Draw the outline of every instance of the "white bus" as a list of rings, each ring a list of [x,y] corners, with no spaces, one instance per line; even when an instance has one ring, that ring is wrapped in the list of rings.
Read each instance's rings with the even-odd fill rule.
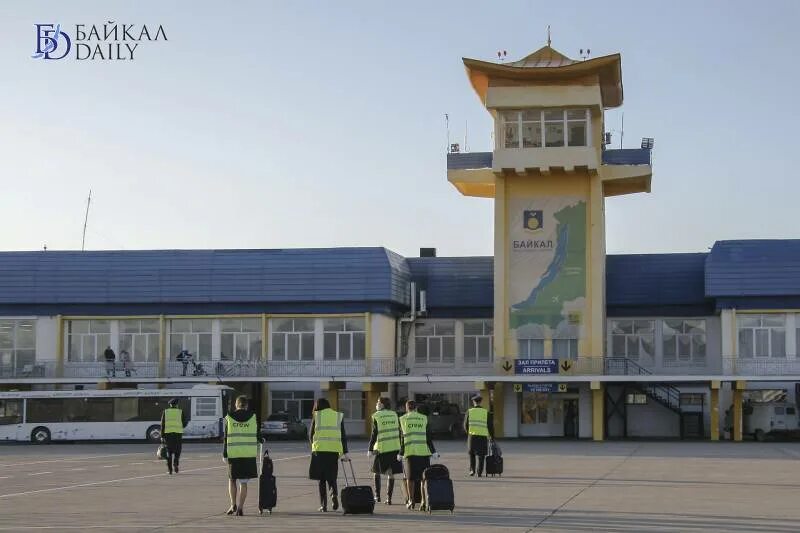
[[[212,438],[220,436],[221,421],[229,401],[230,387],[215,385],[196,385],[192,388],[174,389],[132,389],[51,391],[0,392],[0,441],[30,441],[34,443],[46,443],[52,440],[82,440],[145,439],[152,442],[160,441],[160,418],[170,399],[177,397],[190,420],[184,431],[184,438]]]

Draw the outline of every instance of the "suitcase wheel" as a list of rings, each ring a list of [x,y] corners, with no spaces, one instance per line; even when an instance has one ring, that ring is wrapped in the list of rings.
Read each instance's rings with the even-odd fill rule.
[[[263,508],[262,510],[259,506],[258,511],[260,515],[263,514]]]

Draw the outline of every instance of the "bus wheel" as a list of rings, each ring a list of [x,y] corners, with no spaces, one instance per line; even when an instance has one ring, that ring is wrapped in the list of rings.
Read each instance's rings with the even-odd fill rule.
[[[763,442],[765,439],[765,435],[763,431],[764,430],[758,429],[755,432],[755,440],[759,442]]]
[[[146,439],[150,442],[156,443],[161,441],[161,433],[160,426],[156,425],[148,427],[146,434]]]
[[[51,439],[51,433],[47,428],[43,427],[36,427],[31,434],[31,441],[36,444],[42,444],[49,443]]]

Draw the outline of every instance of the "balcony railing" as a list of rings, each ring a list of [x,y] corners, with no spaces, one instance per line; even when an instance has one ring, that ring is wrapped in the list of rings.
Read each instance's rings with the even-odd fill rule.
[[[131,362],[124,365],[120,361],[111,366],[104,362],[65,362],[60,370],[55,360],[19,366],[0,364],[0,379],[41,379],[45,378],[106,379],[197,378],[212,380],[231,378],[334,378],[420,376],[463,376],[467,379],[510,375],[508,370],[498,368],[494,363],[462,364],[408,364],[405,358],[382,356],[367,360],[275,361],[198,361],[185,363],[172,361],[166,363],[162,376],[159,362]],[[571,360],[560,359],[557,375],[584,376],[694,376],[698,375],[717,376],[800,376],[800,359],[772,358],[725,358],[711,357],[689,361],[659,361],[646,357],[635,359],[620,357],[584,357]]]
[[[602,150],[602,164],[607,165],[651,165],[651,150],[644,148],[633,148],[631,149],[610,149]],[[494,156],[494,152],[469,152],[465,153],[451,153],[447,154],[447,170],[475,170],[488,168],[492,168]]]

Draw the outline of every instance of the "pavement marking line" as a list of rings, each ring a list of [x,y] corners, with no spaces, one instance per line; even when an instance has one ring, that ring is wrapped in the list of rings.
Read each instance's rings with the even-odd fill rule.
[[[0,467],[28,466],[31,465],[59,462],[73,462],[101,458],[117,457],[131,455],[139,455],[150,454],[147,452],[130,452],[132,453],[113,454],[79,457],[37,461],[32,462],[14,463],[0,463]]]
[[[0,476],[0,479],[8,479],[12,477],[13,476]]]
[[[68,470],[70,471],[84,471],[87,469],[85,468],[74,468],[72,469]]]
[[[120,465],[102,465],[102,468],[115,468],[119,466]]]
[[[124,478],[94,482],[83,483],[37,490],[14,493],[0,494],[0,499],[3,499],[34,494],[44,493],[86,487],[104,485],[120,482],[158,477],[167,477],[167,473],[154,474]],[[185,470],[181,471],[185,473],[203,471],[224,468],[228,465],[221,466],[215,466]],[[273,462],[275,462],[304,458],[308,458],[308,454],[289,457],[273,459]]]
[[[48,474],[52,474],[52,472],[48,471],[44,472],[41,472],[28,474],[28,476],[36,476]]]
[[[142,465],[146,463],[141,462],[135,462],[133,463],[129,463],[132,465]]]

